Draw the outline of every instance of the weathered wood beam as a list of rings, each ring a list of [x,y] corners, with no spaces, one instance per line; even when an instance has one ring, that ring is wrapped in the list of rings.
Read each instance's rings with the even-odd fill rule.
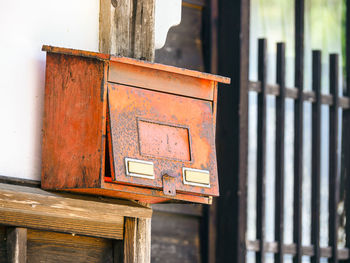
[[[27,229],[25,228],[14,228],[10,227],[8,228],[7,229],[7,258],[9,263],[26,263],[27,261]]]
[[[53,231],[73,233],[84,235],[117,239],[123,239],[124,221],[124,217],[143,218],[150,218],[152,214],[152,210],[130,201],[82,196],[60,193],[55,193],[49,192],[36,188],[14,185],[4,184],[0,183],[0,224],[12,225],[22,227],[28,227]]]
[[[124,263],[145,263],[150,262],[151,256],[150,250],[151,242],[151,220],[149,219],[125,218],[124,233]]]
[[[154,29],[154,20],[155,0],[100,0],[99,39],[99,50],[100,52],[146,60],[153,61],[155,52]]]

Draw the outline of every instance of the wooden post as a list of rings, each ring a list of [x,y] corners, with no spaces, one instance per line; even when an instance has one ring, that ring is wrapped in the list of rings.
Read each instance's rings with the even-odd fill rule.
[[[219,14],[218,23],[218,74],[232,78],[229,88],[219,88],[218,97],[217,129],[216,138],[219,177],[220,185],[220,196],[217,200],[216,210],[217,218],[216,263],[227,262],[232,262],[241,263],[245,262],[245,254],[246,248],[245,244],[246,230],[246,213],[247,193],[246,189],[248,146],[248,93],[249,49],[249,22],[250,0],[220,0],[218,10]]]
[[[100,52],[152,61],[154,60],[155,49],[154,34],[154,18],[155,0],[100,0],[99,49]]]
[[[100,0],[99,47],[99,52],[135,58],[153,62],[155,54],[154,25],[155,0]],[[124,262],[137,262],[148,263],[151,259],[151,219],[145,219],[125,218],[124,253]],[[120,243],[116,243],[115,248],[115,260],[122,256],[118,252]]]
[[[27,259],[27,229],[25,228],[8,228],[7,231],[7,252],[8,262],[11,263],[26,263]]]
[[[150,236],[151,238],[150,232],[151,228],[149,219],[143,219],[129,218],[125,218],[124,233],[124,263],[145,263],[150,262],[151,257],[150,250]]]

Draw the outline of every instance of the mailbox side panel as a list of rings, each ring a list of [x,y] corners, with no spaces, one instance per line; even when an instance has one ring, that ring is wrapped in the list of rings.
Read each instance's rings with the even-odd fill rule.
[[[44,111],[42,157],[42,187],[48,189],[85,188],[100,186],[100,177],[104,171],[103,163],[104,151],[106,95],[105,84],[106,67],[103,61],[94,59],[48,52],[46,64],[45,107]]]

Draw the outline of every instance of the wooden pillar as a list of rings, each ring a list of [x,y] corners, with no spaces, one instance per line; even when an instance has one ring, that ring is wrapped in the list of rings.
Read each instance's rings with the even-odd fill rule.
[[[151,237],[150,232],[151,228],[149,219],[125,218],[124,233],[124,263],[145,263],[150,262],[151,257],[150,250],[150,246],[151,242],[150,237]]]
[[[100,0],[99,37],[99,52],[145,60],[153,62],[155,54],[154,25],[155,0]],[[149,263],[151,259],[151,219],[145,219],[125,218],[124,246],[124,256],[118,252],[120,243],[115,243],[115,259],[124,257],[124,263],[138,262]]]
[[[149,61],[153,61],[155,52],[154,45],[154,20],[155,0],[100,0],[99,47],[100,52],[123,56],[146,60]]]
[[[216,219],[217,228],[216,239],[216,263],[233,262],[240,263],[245,262],[246,252],[245,244],[246,228],[246,217],[247,194],[246,187],[247,181],[248,131],[248,92],[249,48],[249,22],[250,0],[218,0],[218,74],[231,78],[231,83],[229,87],[223,87],[219,88],[218,99],[218,108],[216,141],[217,145],[218,168],[220,187],[220,196],[217,200],[216,209],[217,218]]]

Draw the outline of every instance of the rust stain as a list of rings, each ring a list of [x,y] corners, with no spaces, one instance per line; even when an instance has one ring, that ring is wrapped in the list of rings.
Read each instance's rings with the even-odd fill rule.
[[[207,204],[211,203],[212,197],[219,194],[215,147],[215,127],[217,80],[228,84],[230,79],[209,74],[127,58],[115,57],[105,54],[46,46],[42,47],[47,53],[45,97],[45,108],[43,130],[42,188],[60,190],[138,200],[149,203],[155,203],[173,200],[180,200]],[[154,167],[154,179],[126,175],[125,157],[145,161],[152,162]],[[210,171],[210,188],[184,184],[182,171],[183,167]],[[117,84],[123,74],[123,84]],[[112,77],[110,63],[113,63]]]

